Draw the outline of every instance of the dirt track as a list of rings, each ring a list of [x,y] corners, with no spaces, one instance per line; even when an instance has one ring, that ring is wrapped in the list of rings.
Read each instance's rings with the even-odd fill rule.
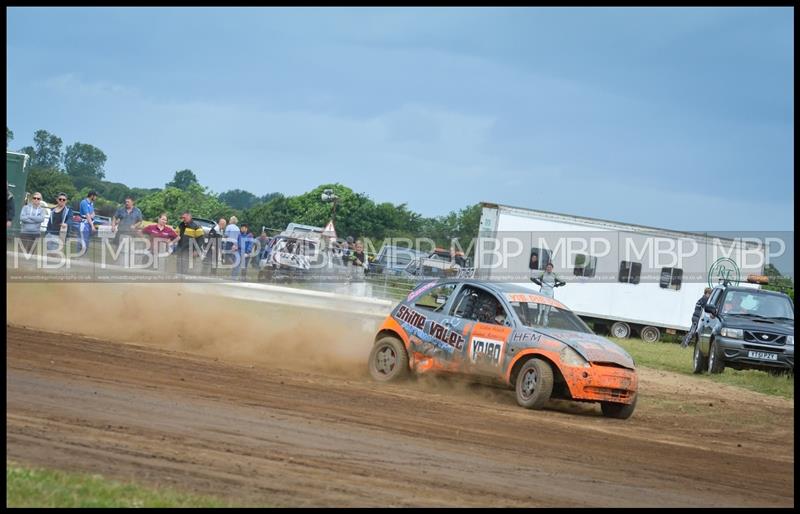
[[[603,419],[596,405],[555,402],[545,411],[527,411],[516,406],[510,391],[440,379],[423,379],[392,387],[372,383],[360,365],[345,372],[317,367],[304,373],[295,366],[235,363],[213,356],[184,353],[145,345],[126,344],[7,326],[7,457],[20,462],[89,472],[214,495],[249,504],[307,506],[794,506],[793,402],[667,373],[640,369],[642,395],[635,416],[627,421]]]

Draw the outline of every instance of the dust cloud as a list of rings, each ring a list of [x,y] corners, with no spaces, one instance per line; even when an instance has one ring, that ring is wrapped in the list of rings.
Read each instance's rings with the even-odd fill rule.
[[[381,318],[377,317],[240,300],[213,295],[213,285],[205,292],[177,283],[7,283],[7,323],[38,329],[156,347],[204,355],[235,363],[267,365],[299,370],[316,370],[351,376],[367,376],[367,359]]]

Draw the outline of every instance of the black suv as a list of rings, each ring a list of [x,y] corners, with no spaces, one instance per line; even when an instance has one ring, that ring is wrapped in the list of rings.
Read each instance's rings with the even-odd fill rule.
[[[775,373],[790,371],[794,373],[794,305],[789,296],[782,293],[742,286],[722,285],[714,288],[704,309],[705,313],[698,327],[698,338],[693,357],[693,373],[701,373],[707,370],[711,373],[721,373],[726,366],[735,369],[757,369]]]

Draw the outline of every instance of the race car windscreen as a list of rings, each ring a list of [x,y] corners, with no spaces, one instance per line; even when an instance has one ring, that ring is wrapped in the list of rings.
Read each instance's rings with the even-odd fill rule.
[[[589,327],[576,315],[570,311],[547,305],[534,302],[511,302],[512,307],[523,324],[529,327],[542,327],[569,330],[584,333],[593,333]]]

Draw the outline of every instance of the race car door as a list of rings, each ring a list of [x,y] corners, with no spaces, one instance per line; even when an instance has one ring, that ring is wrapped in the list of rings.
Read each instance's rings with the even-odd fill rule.
[[[510,319],[502,301],[489,291],[472,285],[464,285],[457,294],[450,311],[451,317],[443,322],[459,329],[465,341],[464,350],[459,354],[463,370],[469,373],[494,376],[502,376],[502,365],[507,345],[507,340],[512,331]]]
[[[409,336],[410,349],[419,370],[433,369],[454,371],[459,368],[461,359],[460,355],[464,348],[464,339],[458,327],[452,325],[445,313],[451,302],[457,283],[443,283],[432,288],[409,303],[402,304],[395,315]]]

